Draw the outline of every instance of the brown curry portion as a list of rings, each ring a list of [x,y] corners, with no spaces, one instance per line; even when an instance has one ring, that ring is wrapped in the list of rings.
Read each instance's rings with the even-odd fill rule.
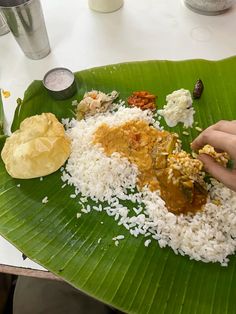
[[[114,152],[118,152],[122,157],[126,157],[130,162],[136,164],[139,170],[138,185],[141,188],[147,185],[151,191],[160,190],[162,198],[165,200],[167,208],[174,213],[186,213],[190,211],[194,212],[201,209],[202,205],[206,204],[207,193],[205,189],[201,171],[202,165],[200,161],[192,158],[190,155],[180,149],[180,143],[177,134],[164,131],[158,130],[144,121],[140,120],[133,120],[118,126],[111,127],[106,124],[101,125],[94,134],[94,143],[102,145],[105,153],[110,157]]]
[[[181,183],[177,184],[172,180],[168,180],[168,168],[163,170],[163,171],[161,176],[158,176],[160,186],[161,196],[165,201],[167,208],[171,211],[178,214],[182,213],[193,212],[200,210],[202,206],[206,203],[207,192],[201,185],[196,183],[191,180],[182,181]],[[176,177],[181,177],[181,174],[177,172],[173,175]]]

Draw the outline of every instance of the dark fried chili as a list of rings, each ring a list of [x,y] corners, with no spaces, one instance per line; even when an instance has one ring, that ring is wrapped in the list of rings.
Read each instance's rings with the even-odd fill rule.
[[[195,99],[199,99],[201,97],[204,87],[203,83],[201,79],[200,79],[196,81],[193,92],[193,98]]]

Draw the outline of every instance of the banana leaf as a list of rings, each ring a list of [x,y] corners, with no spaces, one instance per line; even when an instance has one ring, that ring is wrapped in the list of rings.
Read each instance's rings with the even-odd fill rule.
[[[80,209],[79,203],[69,197],[74,190],[68,186],[63,189],[59,171],[42,179],[22,180],[13,179],[7,174],[1,160],[0,165],[0,234],[12,243],[26,255],[75,287],[103,302],[128,313],[215,313],[235,313],[236,277],[236,255],[230,256],[229,267],[223,267],[216,263],[206,263],[190,260],[188,256],[175,255],[171,249],[167,248],[160,249],[154,240],[148,248],[144,246],[145,239],[141,237],[135,238],[126,230],[103,212],[94,212],[77,219],[76,214]],[[157,105],[159,109],[164,105],[166,95],[180,88],[192,90],[196,80],[200,78],[204,84],[205,88],[201,98],[192,102],[196,111],[195,118],[199,127],[204,128],[221,119],[236,119],[236,56],[228,59],[218,61],[192,60],[174,62],[168,61],[153,61],[126,63],[94,68],[76,73],[78,88],[77,95],[65,101],[54,101],[44,89],[41,81],[34,81],[26,91],[22,102],[18,104],[12,125],[12,131],[16,130],[23,118],[44,112],[53,112],[59,118],[73,116],[71,101],[75,99],[81,99],[85,91],[96,89],[106,92],[116,90],[120,92],[120,98],[125,99],[135,90],[146,90],[158,96]],[[195,128],[189,129],[190,136],[182,135],[182,126],[178,126],[173,130],[182,136],[184,148],[189,151],[189,144],[198,133]],[[117,248],[111,239],[119,234],[126,235]],[[49,202],[43,205],[42,200],[47,195]]]

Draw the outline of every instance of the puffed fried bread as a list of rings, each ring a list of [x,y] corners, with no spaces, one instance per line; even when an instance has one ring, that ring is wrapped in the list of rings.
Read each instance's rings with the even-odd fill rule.
[[[42,113],[41,115],[37,115],[27,118],[20,124],[20,128],[11,135],[6,141],[1,153],[1,155],[7,171],[12,177],[22,179],[29,179],[48,175],[58,170],[65,162],[68,158],[71,151],[70,144],[70,140],[66,134],[63,126],[52,113]]]

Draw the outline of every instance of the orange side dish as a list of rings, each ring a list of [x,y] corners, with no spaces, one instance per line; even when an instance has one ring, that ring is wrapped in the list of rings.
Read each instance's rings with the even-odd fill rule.
[[[138,107],[143,110],[149,109],[151,110],[155,110],[156,108],[156,103],[155,105],[156,97],[156,96],[146,91],[135,91],[137,92],[133,92],[133,94],[129,97],[128,97],[127,101],[130,106],[134,106]]]
[[[136,164],[139,170],[138,187],[148,186],[151,191],[160,190],[162,198],[164,199],[169,210],[175,213],[185,213],[189,211],[193,211],[200,210],[203,204],[205,204],[207,195],[206,191],[201,184],[201,171],[202,165],[200,161],[192,158],[185,152],[175,153],[176,148],[179,148],[179,142],[177,134],[164,131],[158,130],[144,121],[137,120],[133,120],[118,126],[111,127],[106,124],[102,124],[97,130],[94,135],[94,143],[102,145],[105,153],[110,157],[114,152],[118,152],[122,157],[126,157],[131,163]]]

